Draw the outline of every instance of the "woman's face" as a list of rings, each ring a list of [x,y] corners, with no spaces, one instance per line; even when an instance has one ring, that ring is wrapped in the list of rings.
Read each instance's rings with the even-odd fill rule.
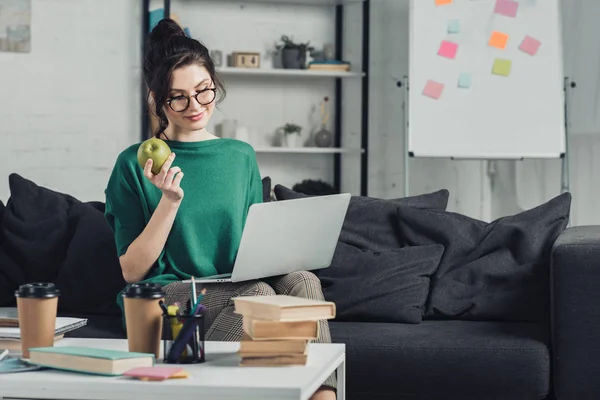
[[[167,97],[167,103],[164,108],[167,117],[170,123],[183,130],[190,131],[198,131],[206,128],[214,110],[216,93],[215,87],[209,74],[205,67],[196,64],[192,64],[175,70],[172,75],[171,89]]]

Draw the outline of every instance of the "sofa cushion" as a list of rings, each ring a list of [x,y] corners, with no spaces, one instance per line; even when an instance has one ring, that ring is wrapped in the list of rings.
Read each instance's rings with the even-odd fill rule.
[[[262,178],[262,186],[263,202],[270,202],[271,200],[271,193],[272,187],[271,189],[272,183],[271,179],[269,176],[265,176],[267,177]]]
[[[496,320],[546,322],[549,316],[549,266],[552,246],[560,234],[567,226],[570,210],[571,194],[565,193],[537,207],[512,216],[500,218],[490,223],[478,220],[456,213],[434,210],[420,210],[399,206],[398,211],[398,225],[407,245],[425,245],[439,243],[446,247],[438,269],[432,278],[430,296],[427,309],[427,317],[455,318],[474,320]]]
[[[68,216],[70,205],[80,201],[70,196],[41,187],[17,174],[9,174],[9,186],[11,194],[6,206],[0,227],[4,240],[0,249],[0,305],[10,305],[14,303],[14,291],[18,285],[33,281],[52,281],[56,275],[66,253],[70,237],[70,233],[68,225]]]
[[[382,252],[374,252],[357,248],[339,241],[330,268],[313,271],[320,278],[325,299],[336,303],[336,320],[349,321],[371,321],[409,323],[417,323],[421,322],[429,290],[430,277],[437,268],[444,249],[442,245],[418,246],[387,250]]]
[[[60,309],[64,311],[83,312],[95,314],[114,315],[122,315],[115,299],[116,294],[126,286],[121,270],[113,234],[104,216],[104,204],[99,202],[73,204],[69,212],[73,234],[70,240],[65,257],[54,281],[56,285],[61,291],[59,302]]]
[[[1,227],[4,213],[5,207],[4,203],[0,200],[0,227]],[[3,236],[2,231],[0,228],[0,246],[1,246],[3,241]]]
[[[403,242],[399,236],[398,227],[396,221],[396,208],[400,205],[415,208],[445,210],[448,202],[449,192],[444,189],[432,193],[388,200],[362,196],[352,196],[349,205],[340,236],[340,241],[356,247],[373,251],[381,251],[391,248],[400,248]],[[277,200],[286,200],[306,197],[307,195],[294,191],[281,185],[275,185],[274,190]]]
[[[45,188],[16,174],[11,174],[8,179],[11,193],[0,228],[6,240],[0,246],[0,305],[14,305],[14,290],[22,283],[36,281],[54,282],[61,291],[58,310],[91,313],[120,314],[114,298],[125,285],[116,253],[114,238],[104,216],[104,202],[84,203],[68,195]]]
[[[330,326],[333,343],[346,343],[346,379],[348,399],[359,399],[430,400],[434,399],[459,400],[525,400],[545,398],[549,391],[550,365],[547,330],[537,324],[523,323],[458,321],[424,321],[420,324],[367,323],[331,321]]]

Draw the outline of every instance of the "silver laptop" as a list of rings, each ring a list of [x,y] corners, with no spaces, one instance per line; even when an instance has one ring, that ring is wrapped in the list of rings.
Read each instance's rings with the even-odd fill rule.
[[[307,271],[326,268],[330,266],[339,237],[351,196],[349,193],[343,194],[309,197],[304,198],[255,204],[250,207],[232,273],[194,279],[197,283],[238,282],[286,274],[297,271]]]

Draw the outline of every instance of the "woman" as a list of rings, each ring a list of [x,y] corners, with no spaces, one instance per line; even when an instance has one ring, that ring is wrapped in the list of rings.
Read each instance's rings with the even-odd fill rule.
[[[176,22],[163,19],[151,32],[144,67],[144,79],[149,88],[158,123],[156,136],[166,141],[173,152],[158,174],[152,174],[152,159],[141,169],[137,162],[137,144],[125,149],[118,157],[106,190],[106,218],[114,233],[123,275],[127,282],[157,282],[163,285],[168,305],[178,300],[183,305],[190,297],[190,285],[180,280],[231,272],[249,206],[262,201],[262,181],[252,146],[241,141],[218,138],[205,130],[218,101],[223,99],[225,92],[206,47],[195,40],[187,37]],[[205,284],[207,292],[202,302],[206,306],[207,341],[239,341],[243,333],[240,315],[234,313],[233,297],[282,294],[323,299],[320,281],[311,272],[299,272],[259,281]],[[312,399],[335,399],[335,376],[331,375]],[[317,342],[331,342],[327,321],[320,321],[320,335]]]

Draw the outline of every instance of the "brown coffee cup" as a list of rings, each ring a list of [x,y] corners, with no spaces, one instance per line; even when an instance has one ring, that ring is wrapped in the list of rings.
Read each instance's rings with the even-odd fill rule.
[[[60,293],[53,283],[28,283],[20,286],[15,292],[17,303],[18,317],[21,341],[22,358],[29,358],[29,349],[36,347],[50,347],[54,345],[56,319],[57,315],[58,299]]]
[[[122,293],[123,298],[128,346],[130,352],[150,353],[155,355],[157,359],[160,357],[160,349],[162,329],[162,310],[159,303],[165,296],[160,285],[153,283],[141,283],[139,284],[129,284]]]

